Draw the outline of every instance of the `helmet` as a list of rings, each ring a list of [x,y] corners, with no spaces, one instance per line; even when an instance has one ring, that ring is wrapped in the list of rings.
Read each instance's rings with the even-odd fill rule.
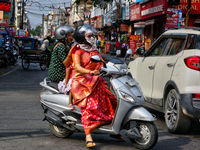
[[[85,35],[89,33],[93,33],[95,36],[97,33],[97,31],[93,26],[86,24],[82,26],[80,26],[77,28],[76,29],[73,35],[73,37],[77,43],[82,44],[90,44],[86,41],[85,36]]]
[[[74,31],[74,29],[72,27],[64,25],[60,25],[62,26],[57,27],[55,30],[54,34],[56,39],[58,40],[65,39],[67,34]]]

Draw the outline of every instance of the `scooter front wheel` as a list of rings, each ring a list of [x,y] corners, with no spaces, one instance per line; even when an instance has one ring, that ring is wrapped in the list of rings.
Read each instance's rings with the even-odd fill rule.
[[[154,123],[152,122],[147,122],[139,121],[141,122],[137,122],[136,128],[137,128],[141,136],[141,138],[137,139],[130,139],[130,140],[134,146],[135,147],[139,149],[143,149],[144,150],[149,149],[153,147],[154,147],[157,142],[158,136],[158,132],[156,127]]]
[[[53,125],[50,123],[49,122],[50,129],[53,134],[57,137],[62,138],[66,138],[70,137],[73,133],[73,132],[68,130],[64,128],[58,127],[54,125]]]

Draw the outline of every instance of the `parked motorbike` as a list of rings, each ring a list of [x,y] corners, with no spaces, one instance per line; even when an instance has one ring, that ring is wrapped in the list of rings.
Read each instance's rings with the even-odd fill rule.
[[[155,116],[150,113],[142,106],[145,99],[137,81],[126,74],[128,67],[121,59],[117,58],[112,58],[106,65],[104,62],[104,67],[102,67],[99,76],[110,76],[111,90],[116,97],[118,101],[118,106],[116,110],[114,118],[111,124],[102,125],[95,129],[92,133],[118,135],[120,131],[126,129],[125,134],[130,140],[135,147],[139,149],[149,149],[153,147],[157,142],[158,136],[158,132],[154,122],[156,120]],[[40,84],[43,88],[39,96],[42,107],[44,110],[44,120],[47,120],[49,123],[51,132],[58,137],[69,137],[75,132],[84,132],[83,126],[81,123],[81,109],[74,105],[74,110],[69,110],[68,107],[69,102],[68,99],[68,95],[60,94],[57,88],[57,84],[53,83],[47,77]],[[95,55],[90,58],[94,62],[102,62],[98,55]]]
[[[19,49],[17,45],[15,44],[14,44],[10,51],[10,64],[13,65],[17,63],[19,54]]]
[[[7,42],[6,40],[1,48],[0,46],[0,64],[5,67],[9,65],[10,61],[10,48],[8,40]]]

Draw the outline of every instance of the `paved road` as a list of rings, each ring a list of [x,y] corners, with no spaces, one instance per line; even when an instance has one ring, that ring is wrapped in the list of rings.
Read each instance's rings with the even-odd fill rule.
[[[47,71],[41,71],[38,65],[31,64],[31,66],[27,71],[23,70],[21,66],[16,70],[6,75],[0,77],[0,145],[0,150],[34,150],[36,149],[41,150],[45,150],[50,149],[55,150],[59,149],[60,150],[88,150],[85,146],[85,135],[82,133],[75,133],[68,139],[58,138],[52,135],[49,129],[48,123],[46,121],[42,122],[43,116],[43,112],[38,98],[40,90],[43,89],[39,85],[39,83],[43,78],[47,76]],[[163,114],[155,111],[149,110],[156,115],[158,119],[155,123],[158,129],[159,135],[158,142],[152,150],[199,150],[200,144],[200,134],[199,123],[194,124],[191,130],[188,134],[181,135],[177,135],[171,134],[167,131],[164,121]],[[107,135],[94,134],[93,136],[94,140],[98,146],[96,149],[103,150],[135,150],[128,138],[126,142],[120,142],[117,140],[111,138]],[[124,135],[124,132],[121,134]]]

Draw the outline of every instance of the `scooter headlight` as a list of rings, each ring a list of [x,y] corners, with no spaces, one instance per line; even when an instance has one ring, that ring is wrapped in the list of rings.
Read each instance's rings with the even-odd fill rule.
[[[128,94],[124,92],[120,91],[119,91],[122,97],[126,100],[131,102],[135,102],[135,100]]]

